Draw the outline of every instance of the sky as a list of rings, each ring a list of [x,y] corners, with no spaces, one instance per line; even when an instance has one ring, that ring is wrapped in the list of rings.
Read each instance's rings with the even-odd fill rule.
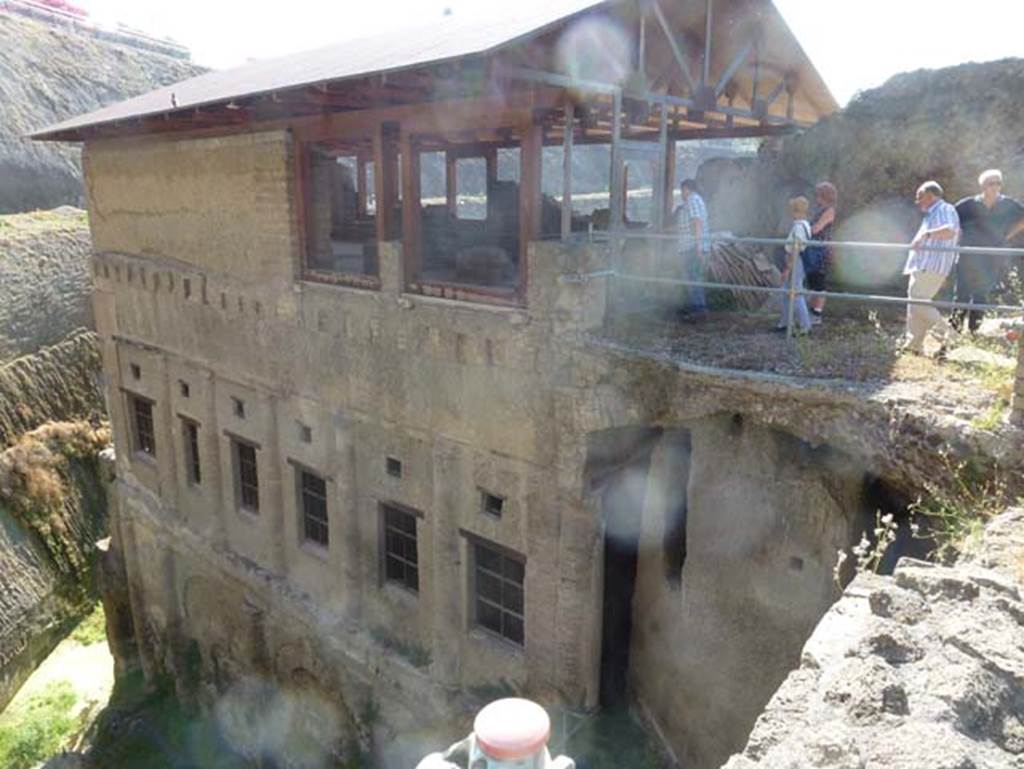
[[[857,91],[875,87],[898,72],[1024,55],[1024,37],[1020,31],[1024,10],[1021,0],[813,0],[775,0],[777,5],[841,106]],[[158,36],[169,36],[190,47],[195,62],[217,68],[237,65],[253,58],[266,58],[373,34],[389,27],[427,25],[448,10],[454,14],[498,16],[503,3],[514,2],[517,6],[546,4],[547,0],[285,0],[262,2],[225,0],[77,0],[99,22],[119,21]]]

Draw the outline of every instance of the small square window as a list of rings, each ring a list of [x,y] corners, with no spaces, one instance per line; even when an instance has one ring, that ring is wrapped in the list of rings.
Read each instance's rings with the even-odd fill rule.
[[[245,403],[243,400],[236,397],[232,397],[232,402],[233,412],[236,417],[241,419],[245,419]]]
[[[393,457],[386,457],[386,471],[389,476],[396,478],[401,478],[403,469],[401,461]]]
[[[141,379],[141,368],[139,364],[132,363],[130,366],[130,372],[133,379],[137,380]]]
[[[181,397],[186,398],[190,398],[190,386],[188,382],[184,380],[179,380],[179,389]]]
[[[191,296],[191,280],[188,278],[183,278],[183,292],[186,299]]]
[[[505,499],[502,497],[481,489],[482,509],[484,513],[497,518],[501,518]]]
[[[298,424],[300,441],[304,443],[312,443],[312,437],[313,433],[311,427],[300,422]]]

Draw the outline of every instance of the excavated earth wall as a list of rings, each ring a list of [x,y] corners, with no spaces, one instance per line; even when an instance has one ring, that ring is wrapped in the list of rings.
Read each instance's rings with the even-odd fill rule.
[[[30,141],[26,135],[53,123],[192,76],[204,70],[194,64],[163,55],[96,39],[91,36],[7,13],[0,13],[0,213],[52,208],[62,205],[80,205],[84,199],[78,147]]]
[[[56,344],[77,328],[93,326],[90,276],[88,267],[91,244],[85,211],[62,206],[55,210],[0,217],[0,325],[0,361],[20,355],[30,354],[44,346]]]

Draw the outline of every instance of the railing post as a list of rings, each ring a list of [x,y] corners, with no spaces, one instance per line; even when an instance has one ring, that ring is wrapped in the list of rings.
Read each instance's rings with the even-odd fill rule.
[[[1018,427],[1024,427],[1024,328],[1019,330],[1017,340],[1018,348],[1017,365],[1014,389],[1012,399],[1010,418],[1011,424]]]
[[[795,311],[796,281],[796,259],[801,258],[798,252],[793,258],[793,263],[790,268],[789,281],[789,287],[787,315],[787,322],[786,334],[787,338],[793,337],[793,326]]]

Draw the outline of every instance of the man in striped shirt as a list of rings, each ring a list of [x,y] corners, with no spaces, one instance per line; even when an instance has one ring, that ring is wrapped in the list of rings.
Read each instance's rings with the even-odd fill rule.
[[[956,246],[960,233],[960,222],[954,206],[944,200],[942,187],[936,181],[927,181],[918,188],[915,199],[917,206],[925,215],[912,244],[903,272],[909,276],[908,299],[932,300],[942,287],[957,260],[957,252],[945,249]],[[953,330],[934,306],[910,304],[907,308],[907,338],[904,351],[915,354],[923,354],[925,337],[933,329],[942,341],[937,357],[943,358]]]
[[[707,208],[694,179],[685,179],[680,186],[682,201],[675,214],[680,236],[680,253],[683,263],[683,278],[692,281],[703,281],[705,264],[710,248]],[[688,286],[688,304],[681,314],[682,320],[704,320],[708,314],[704,287]]]

